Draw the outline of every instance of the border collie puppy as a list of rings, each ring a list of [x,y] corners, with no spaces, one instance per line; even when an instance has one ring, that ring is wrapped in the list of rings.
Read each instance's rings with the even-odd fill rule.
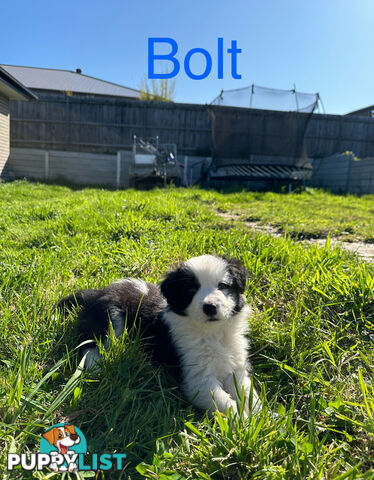
[[[105,338],[111,320],[115,336],[120,336],[126,329],[137,328],[143,340],[145,350],[150,354],[154,361],[165,365],[179,374],[184,395],[197,407],[204,410],[225,412],[230,407],[237,413],[235,379],[241,393],[243,389],[247,402],[244,414],[248,413],[251,384],[247,334],[249,329],[248,318],[250,310],[245,300],[246,273],[242,264],[238,260],[209,255],[203,255],[188,260],[175,267],[164,278],[160,286],[132,278],[121,279],[100,290],[81,290],[61,300],[57,307],[62,308],[81,307],[79,327],[81,341],[98,338]],[[87,367],[95,367],[100,359],[98,346],[83,349]],[[257,394],[253,388],[253,413],[261,409],[261,403]]]

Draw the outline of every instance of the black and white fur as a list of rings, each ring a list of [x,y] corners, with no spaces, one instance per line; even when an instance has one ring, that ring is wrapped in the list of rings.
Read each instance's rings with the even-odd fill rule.
[[[82,290],[61,300],[58,307],[63,308],[78,305],[82,308],[79,325],[81,341],[106,336],[110,320],[115,334],[119,336],[124,332],[126,320],[127,330],[135,325],[144,341],[145,350],[150,353],[154,361],[165,365],[179,373],[184,394],[196,406],[204,410],[224,412],[230,407],[237,412],[235,378],[239,388],[249,398],[251,389],[250,366],[248,359],[248,342],[247,338],[249,309],[244,296],[246,273],[240,261],[209,255],[204,255],[190,259],[176,267],[166,275],[160,286],[131,278],[127,278],[114,282],[102,290]],[[87,367],[96,367],[100,359],[98,347],[85,348]],[[253,411],[257,412],[261,407],[258,395],[253,388]],[[245,413],[249,410],[246,404]]]

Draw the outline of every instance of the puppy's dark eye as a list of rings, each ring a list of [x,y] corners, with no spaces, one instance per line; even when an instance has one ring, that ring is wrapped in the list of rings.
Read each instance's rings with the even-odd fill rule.
[[[226,290],[231,288],[231,285],[230,285],[226,283],[222,282],[218,284],[218,289],[223,290],[225,290],[226,288]]]

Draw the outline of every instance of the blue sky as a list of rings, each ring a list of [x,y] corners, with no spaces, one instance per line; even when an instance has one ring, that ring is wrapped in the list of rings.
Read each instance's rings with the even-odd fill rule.
[[[181,62],[182,68],[176,78],[176,102],[208,103],[223,89],[239,88],[253,83],[263,86],[288,89],[295,84],[299,91],[320,93],[327,113],[345,113],[374,103],[374,0],[202,0],[198,1],[156,0],[88,0],[35,0],[11,2],[4,0],[1,6],[2,25],[0,31],[0,63],[76,70],[79,66],[84,73],[128,86],[138,88],[147,71],[148,48],[147,43],[149,37],[171,37],[177,41],[179,49],[177,57]],[[211,54],[213,62],[212,73],[205,80],[192,80],[183,71],[183,61],[186,53],[193,48],[204,48]],[[242,74],[242,79],[232,79],[228,54],[224,58],[224,79],[217,79],[217,37],[223,37],[225,50],[234,39],[242,50],[238,57],[238,73]],[[195,55],[190,68],[198,74],[204,69],[201,56]]]

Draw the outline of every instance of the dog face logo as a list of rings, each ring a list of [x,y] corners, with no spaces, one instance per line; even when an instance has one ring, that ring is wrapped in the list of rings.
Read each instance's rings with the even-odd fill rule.
[[[58,452],[62,454],[66,454],[69,448],[76,444],[80,442],[80,438],[76,432],[74,426],[66,424],[61,427],[54,427],[47,431],[43,436],[49,443],[57,448]]]
[[[62,472],[66,471],[73,472],[77,471],[78,467],[75,461],[78,453],[86,453],[87,449],[86,441],[83,434],[78,428],[71,424],[57,424],[46,431],[42,436],[40,444],[40,449],[41,453],[47,453],[51,455],[52,459],[49,468],[55,472]]]

